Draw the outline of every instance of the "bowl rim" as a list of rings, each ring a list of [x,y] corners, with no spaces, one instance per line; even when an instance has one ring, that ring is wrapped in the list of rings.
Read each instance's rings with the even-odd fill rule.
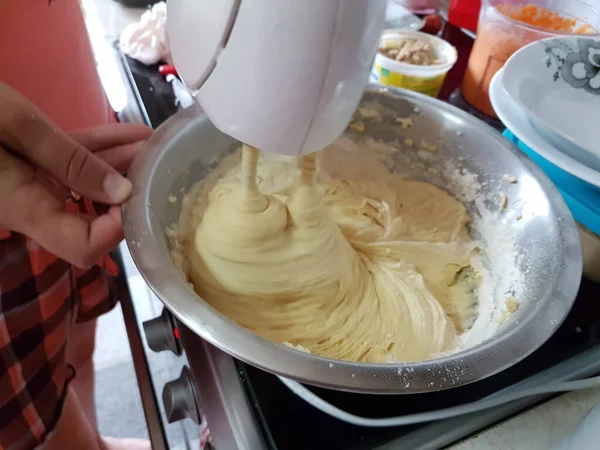
[[[365,92],[396,98],[414,100],[459,116],[463,120],[488,129],[491,139],[499,142],[520,159],[546,194],[561,228],[563,245],[560,256],[569,256],[565,251],[568,243],[570,248],[576,243],[576,249],[572,249],[571,260],[559,266],[552,286],[548,286],[541,301],[544,305],[531,319],[517,324],[507,332],[464,350],[440,358],[411,363],[376,364],[341,361],[305,353],[267,340],[242,327],[218,312],[196,294],[172,262],[168,254],[165,237],[158,239],[152,236],[151,215],[147,202],[150,180],[169,140],[186,128],[194,125],[202,112],[196,105],[176,114],[157,129],[136,157],[128,175],[134,186],[133,197],[123,207],[123,223],[128,248],[138,269],[148,285],[167,308],[178,320],[196,334],[221,350],[244,362],[269,372],[304,383],[325,388],[351,392],[378,394],[409,394],[443,390],[471,383],[495,374],[517,363],[538,349],[556,330],[568,315],[578,291],[582,273],[582,261],[579,237],[575,222],[556,188],[539,168],[498,132],[469,114],[439,100],[394,87],[371,84]]]

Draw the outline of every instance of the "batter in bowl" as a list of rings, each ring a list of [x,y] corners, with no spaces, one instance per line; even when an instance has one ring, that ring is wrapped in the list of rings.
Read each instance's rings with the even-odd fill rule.
[[[467,233],[469,215],[461,203],[435,186],[393,175],[380,163],[351,164],[353,156],[334,146],[321,152],[296,158],[260,154],[256,149],[244,146],[240,164],[228,171],[212,186],[190,192],[183,208],[181,239],[187,275],[199,295],[219,311],[243,326],[272,341],[331,358],[374,363],[419,361],[451,351],[456,339],[476,312],[476,293],[479,277],[470,260],[476,246]]]

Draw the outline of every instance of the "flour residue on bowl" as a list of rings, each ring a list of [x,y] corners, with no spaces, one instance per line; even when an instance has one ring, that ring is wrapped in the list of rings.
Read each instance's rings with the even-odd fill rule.
[[[459,246],[468,259],[467,266],[459,264],[454,276],[448,275],[450,284],[462,276],[467,278],[461,281],[473,289],[472,301],[456,310],[456,305],[439,302],[446,317],[442,323],[453,332],[443,335],[451,337],[451,343],[441,346],[427,354],[412,354],[408,351],[397,353],[383,351],[398,344],[393,338],[399,334],[397,329],[381,331],[381,341],[386,344],[384,350],[373,351],[364,358],[350,357],[325,351],[313,342],[311,351],[311,340],[298,336],[292,339],[279,338],[277,334],[268,334],[254,328],[251,321],[242,324],[272,340],[304,351],[337,358],[377,362],[417,361],[447,354],[475,345],[492,335],[499,325],[499,317],[506,313],[506,305],[503,300],[508,292],[518,298],[518,272],[515,267],[515,238],[508,227],[499,221],[497,211],[489,211],[480,204],[476,220],[471,221],[471,238],[466,234],[462,236]],[[400,176],[391,174],[391,169],[401,162],[414,165],[418,158],[423,165],[421,152],[400,151],[401,144],[364,139],[356,143],[347,138],[342,138],[321,154],[321,182],[325,184],[359,180],[362,188],[373,191],[381,180],[400,180]],[[210,202],[210,192],[225,178],[235,176],[240,157],[237,152],[226,157],[216,169],[204,180],[193,187],[183,200],[180,221],[167,231],[174,263],[181,269],[190,281],[191,272],[189,258],[185,253],[193,246],[196,231]],[[291,182],[282,182],[282,177],[273,176],[273,173],[289,173],[289,179],[294,180],[297,176],[295,163],[284,157],[268,155],[269,162],[262,167],[271,167],[259,175],[259,184],[264,191],[284,199]],[[461,202],[479,202],[477,177],[462,170],[449,161],[441,175],[446,181],[446,185],[441,187],[454,194]],[[203,298],[228,315],[225,307],[208,298],[210,293],[202,292]],[[410,179],[391,183],[411,183]],[[349,229],[355,232],[357,228],[350,225]],[[411,265],[410,261],[404,260],[403,264]],[[393,321],[387,325],[399,326]],[[464,273],[465,266],[471,268]],[[277,165],[277,171],[270,170]],[[426,333],[434,333],[432,328]]]
[[[470,223],[471,236],[477,243],[482,252],[473,256],[472,261],[475,268],[483,276],[477,292],[477,314],[469,328],[456,338],[456,347],[451,351],[437,355],[439,357],[458,352],[479,344],[493,336],[504,323],[508,322],[512,313],[516,311],[523,295],[524,275],[519,266],[523,257],[522,250],[518,245],[519,231],[509,222],[502,220],[503,214],[497,202],[489,202],[491,196],[497,196],[500,191],[500,182],[497,189],[490,189],[478,180],[489,178],[484,174],[473,173],[464,168],[462,159],[447,159],[443,151],[434,153],[417,149],[406,143],[406,138],[383,142],[366,137],[357,144],[346,138],[342,138],[347,146],[364,145],[393,171],[417,177],[433,183],[450,193],[468,207],[473,219]],[[390,114],[385,108],[375,103],[367,103],[362,107],[377,109],[383,115]],[[505,299],[512,296],[516,308],[509,308]],[[442,147],[447,144],[440,141]]]

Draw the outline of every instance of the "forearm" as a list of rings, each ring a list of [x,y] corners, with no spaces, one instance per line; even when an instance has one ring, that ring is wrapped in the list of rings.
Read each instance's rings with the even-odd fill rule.
[[[69,388],[65,400],[63,407],[62,414],[53,432],[48,438],[42,450],[63,450],[67,449],[94,450],[104,450],[104,446],[97,432],[88,421],[76,395],[71,387]]]

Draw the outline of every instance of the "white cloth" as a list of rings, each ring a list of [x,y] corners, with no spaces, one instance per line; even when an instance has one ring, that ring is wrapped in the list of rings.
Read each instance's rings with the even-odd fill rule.
[[[142,15],[138,23],[130,24],[121,32],[120,39],[120,45],[122,52],[146,65],[151,65],[156,64],[161,61],[171,63],[171,59],[170,48],[166,29],[167,13],[167,7],[166,2],[162,1],[157,3],[149,10]]]

